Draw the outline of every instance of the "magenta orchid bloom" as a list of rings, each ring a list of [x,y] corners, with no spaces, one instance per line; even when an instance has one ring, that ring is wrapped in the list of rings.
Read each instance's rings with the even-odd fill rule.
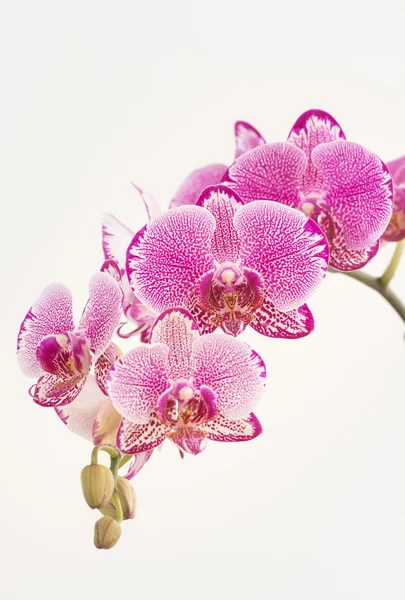
[[[132,240],[127,253],[127,273],[132,288],[143,303],[158,313],[179,306],[191,312],[199,326],[201,333],[209,333],[220,327],[227,333],[236,336],[249,324],[261,334],[272,337],[296,338],[307,335],[313,328],[313,316],[304,302],[314,291],[325,275],[328,263],[328,245],[324,234],[316,223],[297,210],[272,202],[253,202],[245,204],[233,191],[220,185],[205,189],[196,205],[174,208],[146,225]]]
[[[116,281],[106,273],[97,273],[91,278],[89,287],[90,295],[77,328],[74,325],[72,313],[72,299],[69,290],[61,284],[50,284],[42,293],[27,314],[20,328],[17,346],[17,356],[20,367],[26,375],[40,378],[30,391],[35,402],[43,406],[52,407],[64,405],[72,402],[82,389],[90,370],[94,357],[96,377],[98,372],[101,380],[106,366],[106,361],[103,355],[110,345],[111,339],[119,323],[121,311],[122,293]]]
[[[186,205],[195,204],[205,188],[220,183],[227,169],[226,165],[214,163],[195,170],[189,175],[178,189],[170,203],[169,209],[170,208]]]
[[[265,383],[265,367],[261,358],[246,344],[232,338],[212,334],[200,337],[197,325],[189,313],[181,309],[172,309],[161,314],[153,328],[151,336],[151,345],[135,348],[117,360],[107,373],[107,391],[117,411],[124,417],[118,431],[117,445],[120,450],[128,454],[151,451],[167,438],[174,442],[181,452],[197,454],[204,449],[207,439],[224,442],[247,441],[256,438],[262,431],[260,423],[252,412],[264,391]]]
[[[392,182],[387,168],[379,158],[358,144],[347,141],[338,123],[328,114],[319,110],[310,110],[299,117],[292,129],[286,143],[266,144],[260,134],[251,126],[243,122],[236,123],[236,153],[238,157],[221,180],[246,202],[257,200],[272,200],[303,211],[320,225],[327,237],[330,245],[330,265],[344,272],[362,268],[377,252],[380,240],[390,220],[392,211]]]
[[[391,174],[393,181],[393,213],[389,224],[383,236],[383,240],[393,242],[397,242],[405,238],[405,157],[403,157],[387,163],[387,166]]]

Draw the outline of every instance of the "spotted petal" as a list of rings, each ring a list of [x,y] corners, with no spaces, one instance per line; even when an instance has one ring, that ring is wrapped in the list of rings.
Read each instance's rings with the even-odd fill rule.
[[[199,388],[203,385],[207,386],[214,392],[218,411],[224,416],[231,419],[236,419],[247,416],[257,403],[262,395],[265,385],[266,372],[264,363],[257,353],[244,343],[229,336],[219,336],[212,333],[194,340],[192,355],[193,374],[195,386]]]
[[[315,166],[322,174],[325,187],[325,193],[321,205],[335,218],[341,223],[344,238],[350,249],[361,250],[375,243],[384,232],[390,220],[393,200],[392,182],[388,169],[377,156],[371,153],[361,146],[352,142],[339,141],[319,145],[312,151],[312,159]]]
[[[104,214],[102,220],[102,242],[105,259],[111,259],[118,263],[119,267],[123,272],[125,270],[126,256],[126,251],[134,235],[132,231],[115,217],[113,214]]]
[[[405,237],[405,157],[387,163],[387,167],[389,170],[393,179],[394,186],[393,195],[393,211],[390,222],[383,236],[383,240],[396,242],[399,241]]]
[[[237,121],[235,124],[235,140],[236,144],[235,153],[235,157],[236,159],[243,154],[261,145],[265,144],[265,141],[261,134],[254,127],[248,123],[243,121]]]
[[[302,150],[288,143],[273,143],[260,146],[237,159],[229,168],[222,179],[222,183],[236,192],[244,202],[250,202],[254,200],[270,200],[277,201],[292,207],[300,207],[300,202],[298,192],[302,177],[307,166],[307,158]]]
[[[241,257],[244,265],[257,271],[264,278],[270,299],[277,309],[285,312],[300,307],[315,290],[326,274],[328,263],[328,245],[324,234],[318,225],[299,211],[278,203],[257,201],[248,204],[239,209],[235,215],[234,223],[241,241]]]
[[[37,348],[40,341],[46,336],[52,334],[56,335],[65,333],[73,330],[74,326],[72,312],[72,299],[69,290],[64,286],[60,284],[52,284],[47,286],[30,309],[21,325],[18,337],[17,348],[17,357],[19,365],[24,374],[33,377],[38,377],[42,372],[42,368],[37,357]]]
[[[227,166],[222,164],[211,164],[195,170],[189,175],[176,192],[174,197],[171,202],[170,207],[171,208],[184,205],[195,204],[203,190],[207,187],[219,183],[227,168]]]
[[[207,210],[214,216],[216,225],[212,241],[212,252],[215,259],[221,263],[227,261],[236,262],[239,257],[240,249],[240,242],[235,228],[233,224],[233,219],[236,212],[243,204],[240,198],[231,190],[223,185],[215,185],[205,189],[197,201],[197,205],[201,206]]]
[[[144,452],[134,455],[131,463],[127,473],[125,476],[126,479],[131,480],[141,470],[152,455],[153,449],[148,451]]]
[[[49,407],[63,406],[72,402],[79,394],[86,380],[86,376],[80,377],[61,377],[57,375],[47,373],[39,378],[37,383],[31,388],[30,393],[35,402],[40,406]]]
[[[103,404],[110,402],[106,396],[100,390],[93,375],[89,375],[81,391],[75,399],[70,403],[62,407],[55,408],[56,413],[69,429],[74,433],[90,441],[93,441],[92,431],[95,420],[100,409]]]
[[[208,422],[203,426],[203,430],[207,433],[210,440],[221,442],[236,442],[252,440],[262,433],[262,427],[259,421],[255,415],[252,412],[247,418],[234,420],[227,419],[221,415],[217,416],[215,419]]]
[[[266,336],[276,338],[292,339],[304,337],[311,333],[314,328],[314,320],[311,312],[307,305],[305,304],[296,309],[286,312],[278,311],[267,295],[266,295],[263,303],[261,307],[255,311],[255,319],[251,322],[251,326],[259,333]]]
[[[114,362],[118,357],[118,353],[117,348],[115,344],[111,343],[104,352],[97,360],[94,365],[94,369],[96,381],[101,391],[107,396],[106,379],[107,373],[109,369]]]
[[[190,314],[185,309],[169,309],[161,314],[154,324],[150,339],[151,343],[164,344],[169,348],[167,371],[168,377],[173,380],[180,378],[186,379],[190,377],[191,373],[190,357],[193,342],[198,336],[198,326]]]
[[[107,374],[107,392],[118,412],[124,417],[138,423],[147,423],[160,395],[169,387],[167,371],[167,361],[169,350],[167,346],[162,345],[139,347],[131,350],[114,362]]]
[[[304,113],[299,117],[291,130],[288,138],[288,142],[293,144],[304,151],[308,161],[307,168],[303,175],[301,186],[301,191],[305,194],[322,191],[324,184],[322,175],[313,163],[311,157],[313,149],[320,144],[338,140],[345,139],[344,134],[340,126],[332,116],[321,110],[312,109]]]
[[[143,424],[138,424],[130,421],[124,418],[122,421],[117,434],[117,446],[123,453],[130,454],[136,454],[151,451],[163,442],[170,430],[166,425],[162,423],[154,411],[147,423]]]
[[[169,308],[184,306],[188,298],[192,293],[196,282],[200,276],[211,267],[213,259],[210,249],[215,225],[214,217],[204,208],[193,206],[185,206],[173,209],[146,225],[134,238],[128,250],[127,259],[127,272],[131,286],[140,300],[159,313]]]
[[[89,299],[83,312],[78,329],[84,330],[87,338],[89,339],[91,350],[95,353],[96,357],[100,356],[108,346],[120,322],[122,301],[122,292],[117,282],[109,274],[100,272],[92,276],[89,286]]]

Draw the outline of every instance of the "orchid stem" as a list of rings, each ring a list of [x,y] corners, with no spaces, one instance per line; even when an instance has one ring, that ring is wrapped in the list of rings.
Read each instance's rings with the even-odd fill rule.
[[[401,318],[405,324],[405,305],[393,291],[392,289],[382,283],[382,278],[376,278],[360,271],[344,272],[333,270],[336,274],[338,272],[359,281],[368,287],[378,292],[388,302]]]
[[[395,250],[393,254],[389,264],[384,272],[380,278],[380,281],[383,286],[388,286],[395,274],[405,248],[405,238],[396,244]]]
[[[114,492],[113,496],[112,494],[111,500],[115,507],[116,513],[116,520],[120,523],[122,522],[123,518],[123,512],[121,503],[116,493]]]
[[[119,468],[123,467],[126,463],[130,461],[132,457],[132,455],[124,455],[121,459],[120,461]]]
[[[91,464],[97,464],[98,460],[98,453],[100,450],[104,451],[109,454],[111,460],[116,459],[120,459],[121,455],[118,449],[113,446],[109,445],[100,445],[94,447],[91,454]]]

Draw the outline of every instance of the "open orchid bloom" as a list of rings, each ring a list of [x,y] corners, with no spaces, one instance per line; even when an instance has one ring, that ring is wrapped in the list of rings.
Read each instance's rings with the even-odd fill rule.
[[[325,236],[317,224],[301,212],[274,202],[251,202],[245,205],[236,194],[224,186],[218,185],[205,189],[196,206],[184,206],[173,209],[149,223],[132,240],[127,252],[127,271],[130,284],[141,301],[157,312],[180,306],[192,313],[202,333],[210,333],[220,326],[226,333],[236,336],[249,324],[261,334],[272,337],[296,338],[307,335],[313,328],[313,318],[305,302],[324,277],[328,263],[328,246]]]
[[[383,240],[397,242],[405,238],[405,156],[396,160],[387,163],[387,166],[391,174],[393,182],[393,213],[389,224],[385,232],[382,236]]]
[[[207,439],[225,442],[248,441],[260,434],[262,430],[259,422],[252,412],[263,392],[265,384],[265,367],[261,358],[246,344],[232,338],[212,334],[200,337],[197,325],[189,313],[181,309],[172,309],[161,314],[153,328],[151,336],[151,345],[135,348],[117,360],[107,373],[107,391],[117,411],[124,417],[118,430],[117,447],[126,454],[150,451],[162,443],[166,438],[175,443],[181,452],[197,454],[204,449]]]
[[[286,143],[263,144],[263,139],[254,128],[244,123],[242,128],[247,134],[238,133],[241,126],[237,124],[236,151],[239,156],[224,176],[222,182],[233,190],[246,202],[257,200],[272,200],[303,211],[320,225],[327,237],[330,245],[330,265],[344,272],[362,268],[377,252],[380,240],[390,220],[392,211],[392,182],[388,169],[378,157],[356,143],[347,141],[338,123],[328,114],[319,110],[310,110],[299,117],[292,129]],[[246,154],[240,155],[245,150],[250,150]]]
[[[31,388],[30,392],[35,402],[43,406],[54,407],[71,403],[82,389],[90,370],[93,360],[96,375],[105,369],[105,361],[103,354],[107,349],[118,325],[121,313],[122,293],[116,281],[105,273],[97,273],[91,278],[89,287],[90,295],[77,328],[73,325],[72,300],[69,290],[61,284],[50,284],[42,293],[28,312],[20,328],[17,345],[17,356],[20,367],[26,375],[39,378],[36,384]]]

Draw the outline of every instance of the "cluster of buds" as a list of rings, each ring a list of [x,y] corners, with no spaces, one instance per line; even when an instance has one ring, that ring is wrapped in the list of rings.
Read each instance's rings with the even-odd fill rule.
[[[81,473],[81,481],[84,498],[90,508],[99,510],[103,516],[95,523],[94,534],[94,545],[99,549],[110,549],[117,543],[121,535],[121,521],[135,518],[136,508],[136,498],[134,489],[126,478],[118,476],[118,469],[127,461],[127,457],[123,457],[117,448],[107,445],[94,447],[91,458],[91,464],[84,467]],[[101,449],[110,455],[110,468],[98,463],[98,453]]]

